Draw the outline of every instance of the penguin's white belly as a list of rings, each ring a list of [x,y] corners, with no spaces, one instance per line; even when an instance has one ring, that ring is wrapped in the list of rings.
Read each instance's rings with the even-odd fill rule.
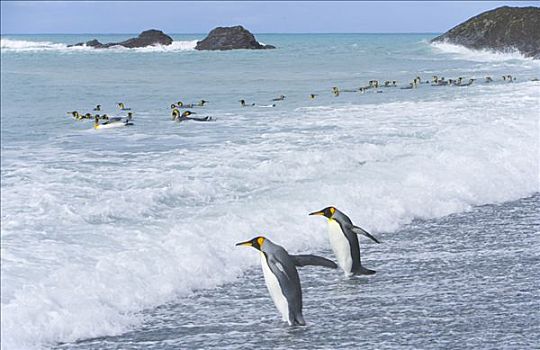
[[[270,295],[274,303],[278,310],[281,314],[284,321],[291,323],[289,319],[289,311],[287,299],[284,296],[278,281],[277,277],[273,274],[268,265],[265,255],[261,252],[261,263],[266,285],[268,289]]]
[[[123,122],[111,122],[113,123],[105,124],[101,124],[96,127],[96,129],[105,129],[112,128],[125,127],[125,123]]]
[[[338,264],[347,275],[351,274],[353,260],[352,259],[350,247],[349,242],[344,234],[341,229],[341,227],[337,221],[333,220],[329,220],[328,224],[329,234],[329,239],[333,250],[338,262]]]

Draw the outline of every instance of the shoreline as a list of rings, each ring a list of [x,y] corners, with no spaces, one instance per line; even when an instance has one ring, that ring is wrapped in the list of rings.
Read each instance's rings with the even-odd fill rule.
[[[523,317],[503,322],[510,331],[506,334],[489,333],[498,326],[483,326],[484,322],[469,324],[467,320],[489,318],[489,314],[479,314],[474,310],[485,306],[477,304],[477,299],[495,286],[506,285],[517,291],[535,281],[525,278],[523,262],[534,258],[534,247],[525,243],[535,241],[534,231],[540,228],[540,220],[533,215],[540,206],[540,191],[534,195],[508,202],[475,206],[469,211],[429,220],[416,220],[386,238],[380,246],[360,241],[365,265],[378,271],[373,277],[346,278],[338,271],[305,267],[299,270],[304,292],[305,315],[307,326],[290,329],[282,323],[267,293],[259,266],[252,266],[234,282],[198,291],[177,301],[144,311],[142,315],[145,321],[140,327],[119,335],[85,339],[73,343],[57,344],[53,349],[112,349],[119,348],[142,349],[148,346],[164,349],[197,347],[235,348],[241,345],[262,349],[309,348],[326,348],[348,343],[350,348],[362,345],[368,348],[398,349],[406,345],[440,349],[459,345],[467,348],[488,349],[495,345],[505,347],[518,344],[522,349],[535,343],[512,331],[519,320],[523,333],[533,332],[535,321],[531,320],[523,325]],[[529,226],[515,238],[522,243],[518,249],[521,255],[504,266],[511,274],[499,271],[500,267],[493,264],[494,253],[483,252],[477,256],[471,243],[496,247],[496,255],[502,247],[488,240],[511,231],[524,225]],[[519,310],[524,310],[522,306],[505,304],[506,298],[514,294],[509,290],[501,289],[499,300],[493,299],[494,320],[501,319],[500,312],[509,317]],[[440,338],[423,339],[420,332],[414,332],[414,327],[436,328],[443,325],[447,327],[438,330]],[[454,232],[444,231],[444,250],[432,234],[448,228],[454,228],[459,231],[456,237],[467,241],[453,240]],[[415,303],[422,303],[425,298],[440,306],[427,305],[414,310]],[[334,258],[329,248],[311,253]],[[455,308],[460,310],[455,319],[446,321]],[[529,295],[521,303],[535,303],[534,296]],[[467,268],[474,262],[479,263],[480,270]],[[515,223],[503,221],[508,217],[520,218]],[[345,327],[348,331],[339,333],[335,327]],[[501,236],[501,241],[507,241],[513,237]],[[437,273],[447,273],[439,281]],[[251,332],[257,333],[258,337],[248,337]],[[475,236],[482,231],[489,232],[482,236]],[[427,251],[415,250],[422,245]],[[532,264],[526,271],[535,271]],[[409,256],[403,256],[402,251],[409,252]],[[400,266],[400,273],[392,271]],[[227,337],[214,337],[218,333]],[[461,276],[470,275],[470,280]]]

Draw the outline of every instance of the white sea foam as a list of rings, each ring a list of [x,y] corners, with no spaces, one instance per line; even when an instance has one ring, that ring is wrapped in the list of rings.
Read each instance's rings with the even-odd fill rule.
[[[157,45],[140,48],[135,48],[131,49],[120,46],[116,46],[106,49],[96,49],[85,45],[68,47],[68,44],[62,43],[55,43],[48,41],[38,41],[16,40],[1,38],[0,43],[1,50],[4,52],[29,52],[46,51],[69,52],[89,51],[96,52],[170,52],[194,50],[197,40],[185,41],[175,41],[170,45]]]
[[[478,62],[496,62],[514,60],[520,60],[533,61],[531,57],[526,57],[516,49],[512,51],[503,52],[485,49],[483,50],[478,50],[470,49],[460,45],[457,45],[446,42],[435,42],[430,45],[437,51],[454,55],[457,58]]]
[[[163,304],[197,289],[212,287],[235,279],[245,268],[258,262],[252,252],[234,247],[234,243],[262,233],[293,251],[327,247],[324,223],[306,214],[332,204],[349,214],[355,222],[383,238],[414,218],[431,218],[465,210],[473,205],[517,199],[539,190],[538,84],[528,83],[482,87],[481,94],[457,96],[440,101],[399,102],[333,107],[300,108],[292,112],[275,111],[250,124],[240,117],[223,123],[237,128],[238,136],[230,135],[214,145],[191,151],[180,148],[163,152],[75,151],[51,147],[2,150],[2,349],[28,349],[46,347],[53,343],[120,333],[141,322],[140,310]],[[111,137],[104,133],[92,137]]]
[[[17,52],[32,51],[63,50],[67,48],[67,45],[62,43],[55,43],[47,41],[36,41],[16,40],[1,38],[0,41],[0,48],[5,52],[11,52],[9,51]]]

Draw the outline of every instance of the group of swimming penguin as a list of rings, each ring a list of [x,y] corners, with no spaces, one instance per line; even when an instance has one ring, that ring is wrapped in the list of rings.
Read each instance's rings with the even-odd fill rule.
[[[72,116],[76,120],[90,119],[94,119],[94,129],[104,129],[121,127],[130,126],[134,125],[132,121],[133,119],[133,114],[130,108],[127,108],[124,103],[120,102],[116,104],[121,111],[128,111],[127,116],[123,117],[113,117],[106,114],[96,114],[92,115],[91,113],[81,114],[76,111],[68,112],[67,114]],[[97,104],[93,111],[96,112],[100,112],[102,106]]]
[[[471,78],[466,81],[464,77],[459,77],[456,79],[449,79],[447,80],[443,77],[439,78],[438,76],[434,75],[430,81],[428,80],[423,81],[419,76],[415,77],[408,85],[399,88],[404,90],[417,88],[420,84],[427,84],[431,86],[458,86],[462,87],[471,85],[478,79]],[[357,92],[364,93],[371,89],[375,89],[376,94],[384,92],[378,88],[398,87],[396,80],[385,80],[382,85],[378,80],[370,80],[367,85],[356,89],[340,89],[337,87],[332,87],[332,92],[336,97],[340,95],[341,92]],[[502,75],[502,82],[513,82],[517,79],[511,75]],[[486,76],[484,79],[484,83],[489,83],[494,82],[494,79],[490,76]],[[318,95],[312,94],[309,96],[313,99]],[[538,77],[530,80],[533,81],[538,81]]]
[[[338,209],[332,206],[311,213],[308,215],[319,215],[327,218],[330,243],[337,260],[337,264],[326,258],[314,255],[291,255],[282,247],[263,236],[259,236],[244,242],[237,243],[236,246],[245,246],[252,247],[259,251],[264,279],[272,300],[285,321],[291,326],[306,325],[302,312],[302,293],[300,279],[296,268],[310,265],[319,266],[335,269],[339,266],[347,276],[360,275],[374,275],[375,271],[365,268],[361,263],[358,235],[364,235],[375,242],[380,243],[375,237],[360,227],[353,224],[350,218]]]
[[[133,114],[130,108],[127,108],[124,103],[120,102],[116,106],[122,111],[129,111],[125,117],[111,117],[106,114],[101,115],[89,113],[81,114],[76,111],[68,112],[75,120],[94,119],[94,129],[104,129],[131,126],[133,125]],[[191,116],[198,113],[188,110],[193,108],[204,107],[209,102],[203,99],[196,103],[186,104],[180,101],[170,105],[171,111],[171,120],[178,122],[190,121],[205,122],[216,121],[217,119],[211,116],[197,117]],[[464,77],[459,77],[455,79],[446,79],[443,77],[433,76],[431,80],[422,80],[418,75],[408,85],[400,87],[400,89],[414,89],[422,84],[426,84],[432,86],[457,86],[462,87],[472,85],[477,79],[471,78],[466,81]],[[341,89],[336,86],[332,87],[332,94],[337,97],[344,92],[358,92],[362,94],[371,90],[377,93],[384,92],[379,88],[387,88],[398,87],[397,81],[393,80],[386,80],[382,84],[377,80],[370,80],[367,85],[354,89]],[[264,105],[259,105],[255,103],[248,103],[245,99],[239,100],[241,107],[277,107],[276,103]],[[515,82],[516,78],[511,75],[502,75],[502,81],[509,83]],[[272,102],[277,102],[286,100],[286,96],[282,95],[270,100]],[[491,76],[486,76],[483,83],[491,83],[495,81]],[[315,99],[319,94],[312,93],[308,95],[310,99]],[[93,111],[97,112],[101,111],[101,105],[97,105]],[[530,80],[533,81],[539,81],[538,77]],[[181,113],[181,109],[186,109],[182,112]]]

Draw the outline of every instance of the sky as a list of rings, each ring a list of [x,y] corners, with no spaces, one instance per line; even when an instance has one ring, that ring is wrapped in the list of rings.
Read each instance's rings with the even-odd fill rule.
[[[150,28],[159,29],[167,33],[206,33],[216,26],[242,25],[253,33],[438,33],[443,32],[479,13],[502,6],[538,6],[538,1],[450,1],[446,2],[410,1],[391,1],[377,2],[371,1],[345,2],[329,1],[243,1],[231,2],[215,1],[198,2],[192,1],[182,2],[106,1],[65,1],[1,1],[1,34],[82,33],[137,33]]]

